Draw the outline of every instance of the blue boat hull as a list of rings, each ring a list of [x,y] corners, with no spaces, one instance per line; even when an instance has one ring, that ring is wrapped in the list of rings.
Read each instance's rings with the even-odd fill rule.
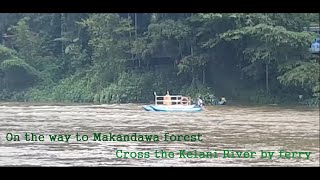
[[[147,106],[143,106],[143,108],[147,111],[154,111],[154,109],[149,105]]]

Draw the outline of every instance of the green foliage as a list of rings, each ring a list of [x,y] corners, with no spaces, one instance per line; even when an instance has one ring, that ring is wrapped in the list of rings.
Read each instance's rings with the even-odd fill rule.
[[[5,78],[5,71],[1,68],[1,64],[6,60],[16,58],[17,53],[15,51],[1,45],[0,46],[0,90],[4,89],[7,85],[7,80],[3,79]],[[2,93],[7,94],[5,91]],[[1,97],[1,93],[0,95]],[[5,94],[4,96],[6,96]],[[4,98],[3,96],[2,98]]]
[[[272,95],[271,95],[267,93],[263,90],[259,90],[261,91],[258,91],[254,93],[249,94],[249,102],[251,102],[257,104],[281,104],[282,102],[280,98],[276,96]]]
[[[53,102],[55,101],[52,96],[52,94],[53,90],[49,88],[52,88],[52,86],[41,87],[37,86],[39,87],[33,88],[25,92],[25,100],[31,102]]]
[[[99,81],[111,82],[115,80],[121,72],[125,70],[125,65],[127,60],[131,56],[130,51],[131,53],[130,42],[130,38],[129,34],[132,33],[133,28],[132,28],[130,20],[120,18],[120,16],[116,14],[93,14],[87,19],[79,23],[82,27],[86,28],[89,33],[90,37],[89,44],[93,50],[93,57],[94,65],[93,69],[97,72]]]
[[[65,50],[66,57],[70,63],[70,69],[74,72],[78,71],[82,71],[88,68],[88,67],[91,63],[90,58],[89,58],[87,53],[86,50],[82,50],[81,46],[77,44],[73,43],[73,44],[68,45]]]
[[[39,72],[35,69],[26,63],[22,60],[17,58],[13,59],[9,59],[2,62],[0,68],[5,72],[15,71],[17,69],[22,69],[26,72],[25,73],[35,77],[39,76]]]
[[[72,76],[72,77],[62,80],[58,85],[53,88],[52,96],[55,101],[62,102],[92,102],[93,100],[94,95],[88,85],[88,84],[87,80],[83,79],[80,77],[76,76]]]
[[[320,107],[320,98],[318,97],[313,98],[307,99],[300,103],[303,105],[309,106],[312,107]]]
[[[150,37],[151,35],[152,39],[159,39],[164,38],[168,39],[172,38],[178,40],[178,41],[183,39],[190,35],[190,28],[184,24],[180,21],[168,20],[166,20],[158,23],[150,24],[148,29],[149,35]]]
[[[145,38],[148,43],[147,43],[146,47],[145,54],[149,54],[160,57],[173,57],[175,58],[184,54],[185,49],[189,46],[191,39],[190,37],[191,33],[191,28],[181,20],[175,21],[171,19],[166,20],[160,20],[160,22],[156,22],[152,23],[148,26],[148,31],[144,34],[146,34]]]
[[[320,86],[319,81],[320,79],[319,74],[320,76],[319,62],[315,61],[311,61],[309,62],[304,62],[296,63],[290,70],[286,71],[283,75],[278,77],[281,83],[287,86],[291,85],[305,87],[311,89],[316,97],[320,97]]]
[[[183,57],[178,66],[179,71],[178,74],[185,73],[191,73],[196,72],[200,70],[200,68],[205,66],[207,62],[207,58],[205,56],[201,55],[197,56],[187,56]]]
[[[130,73],[122,73],[116,83],[114,83],[103,89],[99,94],[95,96],[96,102],[105,103],[120,103],[143,102],[148,102],[153,99],[153,92],[164,92],[169,89],[163,88],[167,86],[166,81],[161,81],[158,75],[161,74],[149,73],[138,73],[132,72]],[[169,86],[172,88],[169,90],[174,90],[174,86]],[[177,92],[176,90],[172,92]]]
[[[4,60],[11,59],[17,57],[17,53],[13,50],[6,47],[2,45],[0,45],[0,65]]]
[[[316,22],[320,19],[319,18],[317,13],[271,13],[267,15],[270,16],[275,24],[285,27],[287,29],[294,31],[302,31],[303,28],[308,26],[309,24],[310,26],[310,22]]]
[[[147,48],[147,44],[145,38],[138,38],[138,39],[134,41],[132,47],[131,52],[136,55],[136,58],[141,59],[145,59],[149,53],[149,49]]]
[[[185,96],[190,96],[193,102],[196,102],[199,97],[207,104],[214,104],[214,101],[217,100],[214,93],[213,92],[209,87],[201,86],[195,87],[197,86],[188,86],[190,87],[184,86],[180,92],[180,94],[187,95]]]
[[[242,94],[236,98],[236,101],[239,101],[245,104],[267,105],[284,105],[297,104],[299,103],[298,98],[298,94],[293,94],[281,92],[279,93],[268,93],[263,89],[255,89],[251,90],[247,89],[239,89],[238,91],[237,89],[237,94]]]
[[[316,34],[303,31],[308,26],[318,21],[318,15],[313,13],[158,13],[128,14],[104,13],[100,14],[74,13],[21,13],[19,14],[1,14],[0,19],[4,20],[0,25],[8,36],[0,47],[0,99],[13,100],[112,103],[147,102],[153,99],[153,92],[164,93],[168,90],[173,94],[191,95],[193,99],[201,96],[207,104],[216,99],[215,95],[222,94],[227,97],[241,99],[252,102],[268,104],[288,102],[296,103],[295,95],[302,94],[309,98],[315,97],[309,104],[316,104],[320,94],[318,61],[310,61],[312,57],[307,50]],[[265,92],[267,83],[269,92]]]
[[[135,102],[139,102],[140,99],[144,97],[143,93],[142,95],[143,89],[142,90],[145,77],[141,76],[140,77],[136,74],[132,74],[124,73],[120,75],[118,80],[116,84],[112,84],[108,86],[109,87],[103,89],[99,95],[100,97],[100,103],[120,103]]]
[[[26,101],[25,92],[23,91],[15,91],[9,90],[3,89],[5,90],[0,91],[0,101],[16,101],[21,102]]]
[[[39,33],[31,31],[29,25],[30,18],[29,17],[25,17],[18,22],[16,26],[12,26],[9,30],[14,34],[14,43],[18,50],[19,54],[19,56],[23,58],[28,64],[32,66],[37,67],[37,63],[38,56],[42,55],[45,50],[43,44],[45,40]]]
[[[7,88],[12,89],[19,89],[29,87],[33,85],[36,82],[41,79],[40,73],[35,69],[26,63],[22,60],[17,58],[13,59],[10,59],[6,60],[1,63],[0,68],[5,74],[4,80],[7,85]]]

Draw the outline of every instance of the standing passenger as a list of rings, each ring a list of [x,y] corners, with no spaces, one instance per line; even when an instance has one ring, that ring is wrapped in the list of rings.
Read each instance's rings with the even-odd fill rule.
[[[164,96],[164,100],[163,104],[166,105],[172,105],[170,93],[169,95],[169,91],[167,91],[165,97]]]

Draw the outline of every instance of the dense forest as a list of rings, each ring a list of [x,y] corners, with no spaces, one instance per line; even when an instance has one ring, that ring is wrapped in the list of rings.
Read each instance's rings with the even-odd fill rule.
[[[170,13],[113,13],[109,14],[71,13],[1,13],[0,18],[1,44],[0,49],[0,101],[72,102],[103,103],[136,103],[153,101],[153,91],[163,95],[168,89],[173,94],[181,94],[193,97],[200,95],[206,102],[224,95],[228,100],[247,103],[274,104],[290,104],[305,103],[311,105],[318,105],[320,96],[319,73],[319,55],[310,53],[308,49],[312,41],[317,37],[317,33],[306,30],[310,26],[319,24],[319,14],[305,13]]]

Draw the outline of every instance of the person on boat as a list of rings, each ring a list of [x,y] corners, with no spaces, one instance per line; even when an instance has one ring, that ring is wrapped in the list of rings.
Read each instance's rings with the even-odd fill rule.
[[[202,107],[204,107],[204,103],[202,99],[199,97],[198,96],[197,102],[197,106]]]
[[[223,95],[218,103],[220,105],[225,105],[227,101],[225,97]]]
[[[301,103],[303,102],[303,95],[299,94],[301,95],[298,95],[298,102]]]
[[[172,104],[171,99],[171,95],[170,97],[169,91],[167,91],[165,97],[164,95],[164,100],[163,104],[166,105],[171,105]]]

